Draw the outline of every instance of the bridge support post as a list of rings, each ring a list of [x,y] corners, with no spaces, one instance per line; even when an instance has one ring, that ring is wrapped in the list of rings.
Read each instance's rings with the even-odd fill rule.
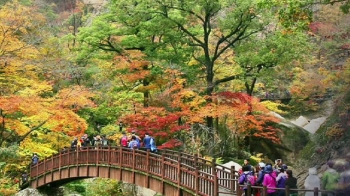
[[[218,184],[219,186],[218,179],[216,168],[216,159],[215,157],[212,161],[212,173],[214,182],[213,185],[213,196],[219,196],[219,189]]]
[[[177,180],[178,190],[178,196],[182,195],[181,194],[181,187],[180,189],[181,185],[181,177],[182,179],[181,172],[181,153],[178,153],[178,157],[177,172],[178,170],[177,176],[178,174],[177,178],[178,182]]]
[[[161,191],[162,195],[165,195],[164,179],[165,177],[165,156],[166,155],[162,154],[161,165],[161,176],[162,180],[161,187]]]
[[[36,186],[37,188],[39,184],[38,183],[38,179],[39,172],[38,168],[39,170],[38,165],[40,163],[37,163],[36,166]]]
[[[132,184],[135,184],[135,175],[136,161],[135,149],[133,149],[132,152],[132,162],[133,160],[132,165]]]
[[[194,164],[195,170],[195,192],[197,196],[199,193],[199,186],[200,188],[199,184],[200,182],[199,177],[199,173],[198,158],[198,154],[195,154],[194,160],[195,166]]]
[[[248,184],[247,187],[247,195],[250,196],[252,192],[252,188],[251,185]]]
[[[149,180],[150,176],[149,178],[150,168],[150,149],[147,149],[146,156],[146,174],[147,172],[146,181],[146,188],[150,188]]]
[[[319,192],[318,187],[315,187],[314,190],[314,196],[318,196],[319,194]]]
[[[286,196],[290,195],[290,187],[287,185],[286,184],[285,190],[285,194]]]
[[[44,184],[46,184],[46,159],[43,160],[43,164],[44,170],[43,168],[44,173],[43,171],[44,175]]]
[[[123,157],[123,147],[120,146],[119,149],[119,165],[120,167],[119,178],[120,182],[122,179],[122,175],[123,171],[122,173],[123,159],[122,161]]]
[[[232,187],[231,193],[233,193],[238,190],[235,190],[239,188],[238,185],[238,179],[236,180],[235,170],[235,166],[231,166],[231,179],[232,177],[231,184],[231,189]]]

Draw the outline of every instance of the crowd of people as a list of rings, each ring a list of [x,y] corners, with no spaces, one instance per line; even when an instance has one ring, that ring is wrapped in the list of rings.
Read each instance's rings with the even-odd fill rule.
[[[141,137],[137,135],[135,131],[131,131],[131,135],[128,136],[123,130],[122,135],[118,144],[119,145],[123,147],[135,149],[142,149],[146,150],[148,149],[152,152],[157,152],[157,148],[156,143],[154,137],[151,137],[147,132],[144,136],[142,140]],[[92,140],[90,140],[87,134],[84,134],[79,140],[76,136],[74,139],[71,143],[71,149],[75,149],[81,147],[95,146],[96,148],[101,147],[105,147],[109,145],[110,145],[110,143],[108,139],[107,139],[105,135],[99,136],[101,135],[94,136]]]
[[[293,175],[293,171],[289,169],[287,165],[283,164],[281,160],[277,160],[274,165],[270,163],[266,163],[260,162],[256,168],[249,164],[249,159],[245,159],[240,172],[239,183],[244,191],[244,195],[247,195],[248,185],[255,186],[267,186],[267,196],[298,196],[298,192],[297,180]],[[304,186],[300,189],[313,190],[316,188],[320,190],[317,195],[320,196],[350,196],[350,164],[346,162],[336,169],[334,169],[334,161],[327,161],[327,169],[323,174],[321,178],[317,175],[317,168],[309,168],[309,172],[307,178],[305,179]],[[262,189],[252,189],[251,190],[252,195],[257,196],[263,195],[261,194]],[[306,191],[304,196],[313,196],[315,195],[314,191]],[[291,189],[288,195],[285,194],[285,190],[287,186]]]
[[[247,195],[247,185],[256,186],[266,186],[268,190],[267,191],[268,196],[285,196],[285,190],[278,190],[275,188],[282,188],[284,189],[287,185],[291,189],[297,189],[297,179],[293,175],[292,170],[288,170],[288,166],[286,164],[282,164],[282,160],[277,160],[275,164],[267,163],[260,162],[256,168],[249,164],[249,159],[245,159],[241,171],[240,170],[239,184],[243,185],[244,194]],[[261,189],[252,189],[252,195],[257,196],[262,195]],[[290,191],[290,196],[296,196],[298,192],[294,191]]]
[[[342,160],[340,164],[335,167],[335,161],[329,160],[327,163],[327,169],[320,178],[317,174],[317,168],[309,168],[309,174],[304,183],[305,188],[312,189],[316,187],[319,189],[327,191],[324,195],[329,196],[350,196],[350,163],[346,160]],[[305,196],[314,196],[314,194],[307,193]],[[321,196],[321,193],[318,195]]]

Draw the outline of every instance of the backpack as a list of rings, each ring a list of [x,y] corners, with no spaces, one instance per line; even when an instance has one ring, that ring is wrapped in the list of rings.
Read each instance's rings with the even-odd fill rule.
[[[138,144],[136,140],[133,141],[132,140],[130,146],[131,144],[131,148],[138,148]]]
[[[327,190],[335,190],[337,187],[339,179],[339,174],[337,173],[333,173],[327,172],[323,175],[326,175],[323,177],[327,179],[324,180],[325,186],[324,188]]]
[[[123,136],[121,139],[121,144],[123,147],[127,147],[128,145],[128,137],[127,136]]]
[[[103,139],[102,141],[102,145],[105,146],[109,145],[108,144],[108,140],[107,139]]]
[[[135,141],[136,141],[137,148],[140,148],[141,146],[140,141],[137,136]]]
[[[249,174],[245,174],[245,179],[244,184],[247,185],[253,185],[251,186],[255,185],[255,177],[253,175]]]
[[[150,147],[151,151],[157,151],[157,149],[154,138],[152,136],[150,139]]]

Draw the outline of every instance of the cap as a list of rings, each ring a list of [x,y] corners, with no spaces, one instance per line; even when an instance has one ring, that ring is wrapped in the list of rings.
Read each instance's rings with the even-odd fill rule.
[[[260,165],[258,166],[262,168],[266,166],[265,163],[261,162],[260,161],[258,165]]]
[[[273,171],[273,169],[271,165],[267,165],[265,168],[265,172],[268,173],[274,172]]]
[[[282,164],[281,168],[285,170],[289,169],[287,168],[289,167],[285,164]]]

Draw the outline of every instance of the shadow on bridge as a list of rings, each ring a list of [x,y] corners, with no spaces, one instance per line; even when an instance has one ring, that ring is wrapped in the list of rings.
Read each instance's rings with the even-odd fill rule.
[[[178,195],[197,195],[218,196],[219,194],[232,195],[237,193],[238,183],[238,175],[234,167],[228,168],[216,164],[215,161],[209,161],[199,157],[184,153],[174,151],[164,150],[157,154],[146,151],[117,147],[104,147],[96,149],[93,147],[79,149],[62,152],[46,159],[31,167],[29,185],[33,188],[38,188],[46,186],[55,187],[79,179],[97,177],[114,179],[120,181],[133,184],[150,189],[167,196]]]

